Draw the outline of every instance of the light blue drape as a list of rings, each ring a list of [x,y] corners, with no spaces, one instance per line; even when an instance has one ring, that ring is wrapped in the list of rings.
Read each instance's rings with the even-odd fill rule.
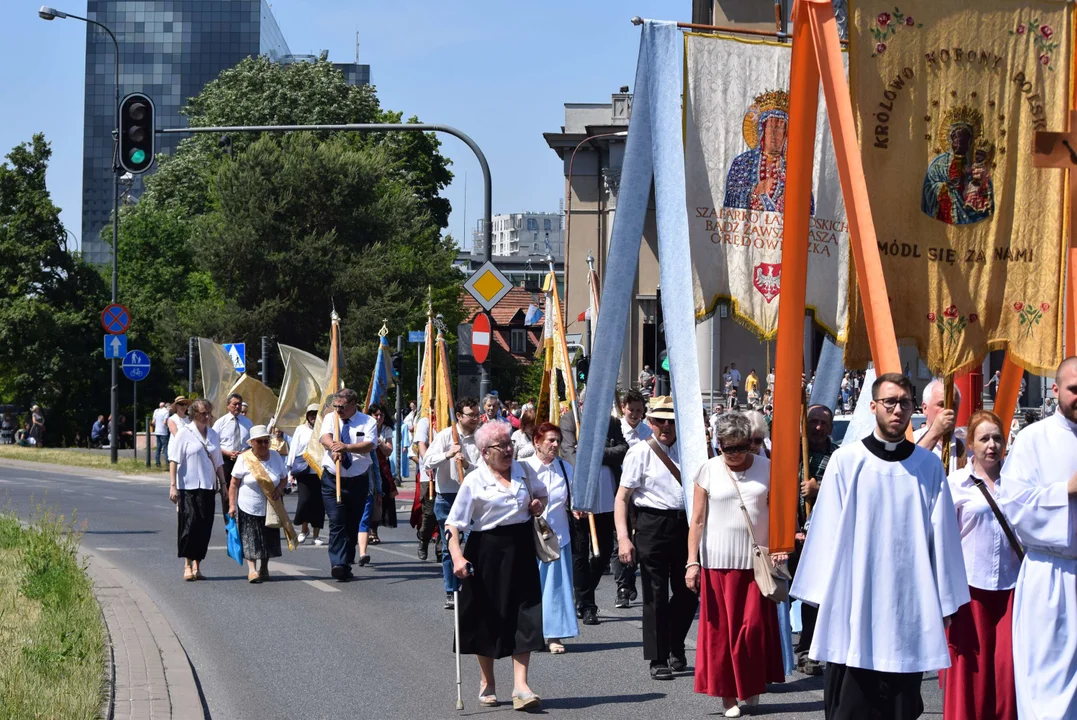
[[[603,284],[603,292],[577,454],[576,502],[581,509],[597,510],[599,471],[623,347],[624,333],[633,299],[631,283],[620,280],[635,277],[652,181],[654,186],[665,334],[672,376],[683,484],[686,490],[686,508],[690,514],[693,480],[707,458],[697,355],[692,273],[686,202],[682,130],[683,38],[674,22],[643,22],[632,112],[622,169],[620,190]]]
[[[841,381],[844,373],[843,356],[842,348],[835,343],[829,336],[824,336],[823,342],[810,398],[810,404],[819,404],[824,405],[836,412],[836,399],[840,391]]]

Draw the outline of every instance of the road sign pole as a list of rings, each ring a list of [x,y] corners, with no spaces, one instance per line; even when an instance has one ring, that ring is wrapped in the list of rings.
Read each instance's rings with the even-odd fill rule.
[[[490,390],[490,384],[489,375],[485,362],[479,364],[480,375],[479,394],[481,403]]]
[[[396,383],[395,411],[394,428],[394,453],[396,461],[395,466],[398,480],[403,480],[401,443],[402,439],[402,390],[403,378],[399,377]],[[404,348],[404,339],[402,335],[398,335],[397,342],[397,351],[402,359]]]
[[[114,357],[111,362],[111,387],[110,410],[110,462],[115,465],[118,461],[118,360]]]
[[[136,462],[138,458],[137,451],[137,389],[138,383],[133,381],[133,397],[132,420],[132,444],[133,458]]]
[[[145,453],[146,467],[150,469],[151,463],[151,430],[150,426],[151,422],[151,416],[146,416],[145,423],[145,431],[146,449]]]

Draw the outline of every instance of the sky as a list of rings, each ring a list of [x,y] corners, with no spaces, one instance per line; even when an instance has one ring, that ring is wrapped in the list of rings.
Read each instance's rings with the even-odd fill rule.
[[[353,61],[358,30],[360,62],[368,64],[382,106],[428,122],[455,126],[474,139],[487,157],[492,173],[494,213],[557,211],[565,190],[562,163],[541,135],[561,130],[566,102],[609,102],[611,94],[634,81],[640,29],[629,22],[632,16],[685,21],[691,18],[691,0],[540,0],[536,2],[469,0],[448,3],[425,0],[273,0],[272,9],[293,53],[316,53],[326,48],[332,61]],[[81,187],[86,26],[75,19],[43,21],[36,14],[42,0],[0,0],[0,68],[0,155],[42,131],[53,148],[47,186],[68,230],[81,236]],[[473,154],[460,140],[443,135],[442,152],[453,161],[454,182],[445,191],[453,206],[448,232],[468,245],[483,205],[481,171]],[[58,9],[85,16],[86,0],[49,0]]]

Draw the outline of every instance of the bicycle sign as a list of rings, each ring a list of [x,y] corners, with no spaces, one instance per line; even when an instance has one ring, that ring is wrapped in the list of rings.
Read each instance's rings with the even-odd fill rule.
[[[149,358],[144,352],[137,350],[132,350],[125,355],[122,364],[122,369],[125,375],[128,379],[136,382],[145,379],[149,375],[151,363]]]

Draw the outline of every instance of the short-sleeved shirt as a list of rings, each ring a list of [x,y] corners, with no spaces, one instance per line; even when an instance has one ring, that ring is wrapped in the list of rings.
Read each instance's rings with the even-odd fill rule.
[[[176,486],[178,490],[216,490],[216,468],[221,467],[223,463],[217,432],[208,427],[204,439],[195,425],[182,425],[168,446],[168,460],[177,464],[177,479]]]
[[[649,442],[641,442],[630,448],[626,456],[621,477],[620,486],[634,491],[632,501],[638,507],[660,510],[685,510],[684,492],[681,485],[651,448]],[[659,442],[660,449],[666,453],[677,467],[679,467],[679,447],[676,442],[668,448]]]
[[[153,431],[155,435],[168,435],[169,433],[167,422],[170,412],[168,408],[159,408],[153,412],[153,421],[154,427]]]
[[[428,447],[430,443],[430,422],[428,417],[422,417],[415,422],[412,434],[412,446],[409,450],[409,456],[418,462],[420,471],[424,470],[422,461],[419,457],[417,448],[419,443],[425,443]]]
[[[192,421],[189,415],[180,416],[180,415],[173,413],[168,418],[168,423],[176,427],[177,433],[185,426],[190,425]]]
[[[343,444],[354,444],[364,442],[376,443],[378,439],[377,422],[375,418],[357,411],[347,420],[341,421],[340,432],[340,439]],[[351,462],[347,468],[341,463],[341,477],[353,477],[360,476],[366,473],[372,461],[372,453],[349,453]],[[320,431],[320,436],[334,435],[338,415],[334,412],[327,414],[322,423]],[[327,470],[334,471],[336,466],[331,453],[325,452],[322,459],[322,467]]]
[[[217,419],[213,426],[221,439],[222,449],[233,451],[241,451],[249,448],[250,429],[254,426],[250,419],[242,415],[233,415],[227,412],[225,415]]]
[[[537,455],[533,455],[520,462],[527,473],[533,490],[541,485],[545,488],[548,500],[543,516],[557,536],[561,547],[563,547],[570,542],[569,510],[568,505],[570,485],[573,479],[573,466],[560,458],[556,458],[549,464],[544,464]]]
[[[531,517],[528,508],[530,500],[524,467],[513,461],[510,473],[511,481],[507,488],[500,483],[485,464],[466,476],[449,513],[446,524],[464,531],[484,531],[499,527],[526,522]],[[546,488],[533,487],[540,497]]]
[[[707,515],[701,543],[700,561],[705,569],[751,569],[753,560],[751,538],[740,504],[741,499],[750,519],[757,542],[766,544],[769,533],[769,506],[770,464],[764,456],[753,456],[752,466],[745,471],[735,472],[729,470],[721,456],[707,460],[694,482],[707,493]]]
[[[249,515],[264,516],[266,512],[267,501],[264,493],[250,469],[246,461],[246,452],[238,457],[231,476],[241,481],[237,501],[240,509]],[[283,459],[276,451],[270,450],[268,460],[262,463],[268,475],[278,484],[287,477],[287,468]]]

